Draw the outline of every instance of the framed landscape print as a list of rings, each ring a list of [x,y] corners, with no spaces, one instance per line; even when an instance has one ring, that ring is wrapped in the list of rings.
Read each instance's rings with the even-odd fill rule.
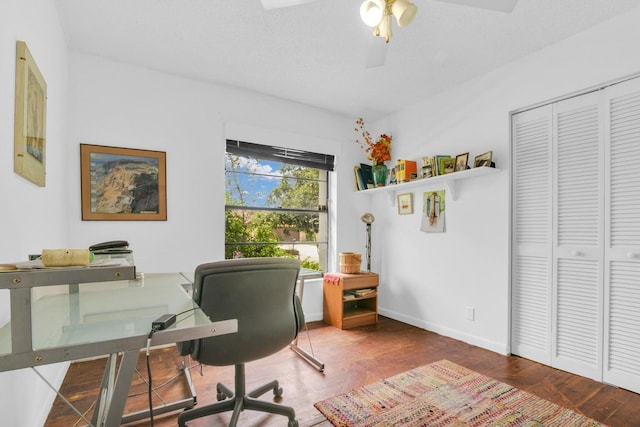
[[[46,162],[46,115],[47,85],[28,49],[26,43],[18,40],[16,47],[15,109],[14,128],[14,172],[35,184],[41,187],[45,187]]]
[[[166,152],[84,144],[80,144],[81,172],[82,220],[148,220],[163,221],[167,219],[166,198]]]

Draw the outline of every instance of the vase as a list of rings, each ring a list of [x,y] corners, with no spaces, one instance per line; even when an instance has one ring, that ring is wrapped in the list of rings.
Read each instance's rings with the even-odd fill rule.
[[[375,187],[384,187],[386,184],[388,172],[387,166],[383,163],[376,163],[372,166],[373,178]]]

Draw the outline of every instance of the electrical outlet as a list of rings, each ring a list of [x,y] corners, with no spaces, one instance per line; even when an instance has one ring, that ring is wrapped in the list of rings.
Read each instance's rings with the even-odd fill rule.
[[[466,309],[466,319],[469,321],[474,321],[475,319],[475,308],[473,307],[467,306]]]

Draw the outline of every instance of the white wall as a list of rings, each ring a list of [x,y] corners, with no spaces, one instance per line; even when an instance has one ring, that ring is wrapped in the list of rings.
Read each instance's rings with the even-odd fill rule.
[[[336,263],[338,251],[364,251],[364,227],[358,217],[368,209],[376,215],[373,231],[373,270],[381,272],[380,313],[503,353],[508,351],[509,287],[509,111],[639,71],[640,57],[631,54],[640,31],[635,28],[640,16],[638,10],[575,37],[376,123],[372,131],[391,131],[395,137],[393,157],[416,158],[426,155],[471,152],[471,156],[492,149],[500,173],[474,181],[459,183],[457,201],[447,201],[447,233],[437,235],[418,232],[422,190],[415,190],[415,215],[399,216],[385,194],[373,196],[353,193],[352,166],[364,158],[352,139],[353,119],[254,93],[195,82],[82,54],[71,54],[68,62],[55,9],[47,0],[11,0],[0,3],[0,55],[0,94],[0,124],[0,194],[8,201],[0,212],[0,225],[3,236],[0,260],[18,260],[47,246],[85,247],[97,241],[121,238],[130,240],[140,272],[190,270],[198,263],[223,256],[223,166],[224,138],[228,136],[260,142],[258,136],[294,145],[298,139],[303,146],[337,155],[337,170],[331,191],[333,247],[329,258]],[[168,222],[82,222],[80,212],[79,148],[80,142],[167,151]],[[12,173],[12,140],[15,40],[26,40],[48,83],[47,188],[38,188]],[[41,426],[51,398],[31,371],[0,373],[0,410],[7,425]],[[317,283],[309,286],[304,296],[315,303],[304,310],[317,316],[322,296]],[[6,320],[8,308],[6,294],[0,293],[0,315]],[[476,308],[476,321],[469,322],[464,319],[466,305]],[[51,366],[51,375],[59,377],[65,369]]]
[[[396,142],[393,158],[420,158],[425,155],[471,153],[470,158],[492,149],[499,174],[458,183],[457,200],[452,202],[447,196],[446,215],[446,234],[427,234],[418,232],[423,189],[414,190],[416,214],[399,217],[384,195],[374,196],[374,212],[378,219],[374,225],[379,240],[386,242],[384,260],[376,267],[382,274],[380,313],[502,353],[509,352],[509,264],[510,158],[509,111],[587,88],[640,71],[640,56],[634,54],[640,34],[640,9],[631,12],[528,57],[398,113],[388,119]],[[476,321],[466,321],[466,306],[475,307]]]
[[[26,253],[38,253],[46,245],[56,245],[67,236],[64,219],[67,211],[64,199],[60,196],[65,192],[66,180],[65,169],[60,167],[65,139],[67,91],[66,49],[56,12],[51,2],[40,0],[10,0],[0,2],[0,94],[0,192],[3,202],[0,211],[0,231],[2,235],[2,244],[0,248],[0,262],[26,260]],[[25,41],[48,86],[46,161],[46,187],[38,187],[13,172],[14,142],[14,113],[16,44],[18,40]]]
[[[198,263],[224,257],[224,157],[226,137],[286,146],[300,146],[342,157],[345,143],[350,137],[350,120],[328,112],[253,93],[188,80],[83,54],[70,54],[70,79],[73,83],[70,92],[70,133],[66,146],[67,163],[72,170],[79,171],[79,143],[86,143],[167,151],[167,185],[168,217],[167,222],[107,221],[82,221],[79,173],[70,176],[67,200],[70,211],[68,227],[70,241],[78,247],[87,247],[96,241],[119,239],[128,240],[134,252],[137,269],[143,272],[192,271]],[[333,197],[341,197],[341,192],[334,188]],[[341,166],[338,159],[338,175]]]
[[[67,87],[66,48],[53,2],[46,0],[3,0],[0,4],[0,193],[2,204],[0,211],[0,233],[2,237],[0,248],[0,262],[25,260],[28,253],[38,253],[44,247],[66,245],[67,241],[66,217],[67,209],[63,195],[67,186],[65,168],[61,167],[66,139]],[[16,43],[19,39],[25,41],[39,69],[47,82],[46,187],[41,188],[13,173],[13,139]],[[0,411],[3,415],[3,425],[39,426],[43,423],[54,395],[31,369],[0,373]],[[62,382],[66,364],[41,367],[39,371],[53,384],[58,385]],[[8,290],[0,292],[0,326],[9,320]]]

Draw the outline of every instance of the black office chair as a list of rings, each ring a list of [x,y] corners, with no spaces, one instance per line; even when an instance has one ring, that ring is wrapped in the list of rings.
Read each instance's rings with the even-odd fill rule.
[[[245,383],[245,363],[265,357],[278,351],[290,344],[304,326],[304,318],[300,301],[295,292],[300,263],[297,259],[283,258],[245,258],[208,263],[198,266],[195,271],[193,298],[212,321],[231,319],[238,319],[238,333],[178,343],[181,355],[190,354],[193,359],[205,365],[222,366],[235,365],[235,393],[222,383],[217,383],[217,397],[220,402],[187,410],[179,415],[178,425],[184,427],[187,421],[217,413],[233,410],[229,426],[236,426],[241,412],[246,409],[288,416],[288,427],[298,427],[293,408],[257,399],[261,395],[272,389],[275,397],[280,397],[283,391],[276,380],[247,393]]]

